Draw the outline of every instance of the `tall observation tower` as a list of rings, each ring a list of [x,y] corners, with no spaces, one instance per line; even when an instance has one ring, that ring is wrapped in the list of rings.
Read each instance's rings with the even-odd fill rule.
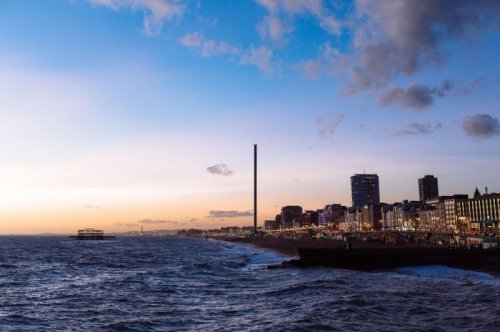
[[[258,234],[257,233],[257,144],[254,144],[254,235]]]

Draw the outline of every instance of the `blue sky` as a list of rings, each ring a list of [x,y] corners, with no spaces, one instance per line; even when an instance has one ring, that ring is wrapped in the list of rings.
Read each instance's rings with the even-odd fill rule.
[[[382,201],[390,202],[417,198],[417,178],[432,173],[440,179],[440,194],[472,193],[476,186],[500,192],[500,127],[499,4],[495,1],[387,1],[383,2],[308,0],[203,1],[145,0],[55,0],[51,1],[3,1],[0,6],[0,184],[3,201],[0,205],[0,232],[70,231],[81,226],[97,226],[112,230],[137,229],[141,224],[154,228],[207,227],[249,223],[248,211],[252,205],[252,144],[259,144],[260,220],[273,218],[283,204],[298,204],[310,210],[332,203],[350,204],[349,175],[365,171],[379,173]],[[209,173],[207,167],[225,164],[230,174]]]

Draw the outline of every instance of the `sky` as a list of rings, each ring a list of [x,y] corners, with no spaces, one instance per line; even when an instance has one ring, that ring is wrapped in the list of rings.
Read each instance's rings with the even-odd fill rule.
[[[259,144],[259,223],[274,217],[283,205],[300,205],[305,209],[318,209],[335,202],[350,206],[350,176],[356,173],[378,173],[382,201],[389,203],[418,199],[417,179],[427,174],[438,176],[440,195],[470,194],[477,188],[500,193],[500,37],[500,1],[432,0],[381,1],[289,0],[206,1],[156,0],[1,0],[0,9],[0,234],[71,233],[83,227],[95,227],[110,232],[161,229],[203,228],[253,224],[253,144]]]

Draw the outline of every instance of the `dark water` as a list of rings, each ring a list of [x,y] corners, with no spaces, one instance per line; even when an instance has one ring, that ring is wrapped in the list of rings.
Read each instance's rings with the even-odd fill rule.
[[[287,257],[275,253],[243,245],[201,240],[157,238],[120,238],[115,241],[90,242],[76,241],[61,237],[0,237],[0,331],[59,331],[63,330],[80,331],[184,331],[191,330],[214,331],[259,331],[326,330],[399,331],[403,330],[426,331],[449,331],[464,330],[500,331],[500,279],[489,275],[437,266],[401,269],[385,272],[361,272],[333,269],[303,269],[293,268],[270,270],[265,268],[266,264],[279,262]]]

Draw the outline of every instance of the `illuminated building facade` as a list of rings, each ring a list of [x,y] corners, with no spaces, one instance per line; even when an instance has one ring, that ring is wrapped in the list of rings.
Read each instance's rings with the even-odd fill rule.
[[[380,204],[380,200],[379,179],[377,174],[356,174],[351,177],[352,205],[353,208],[360,208],[365,205],[376,205]]]
[[[474,198],[464,201],[459,201],[457,207],[458,207],[457,211],[459,223],[462,227],[466,228],[462,230],[470,230],[484,232],[493,232],[498,231],[498,227],[500,219],[500,194],[494,193],[489,194],[479,195],[474,195]]]

